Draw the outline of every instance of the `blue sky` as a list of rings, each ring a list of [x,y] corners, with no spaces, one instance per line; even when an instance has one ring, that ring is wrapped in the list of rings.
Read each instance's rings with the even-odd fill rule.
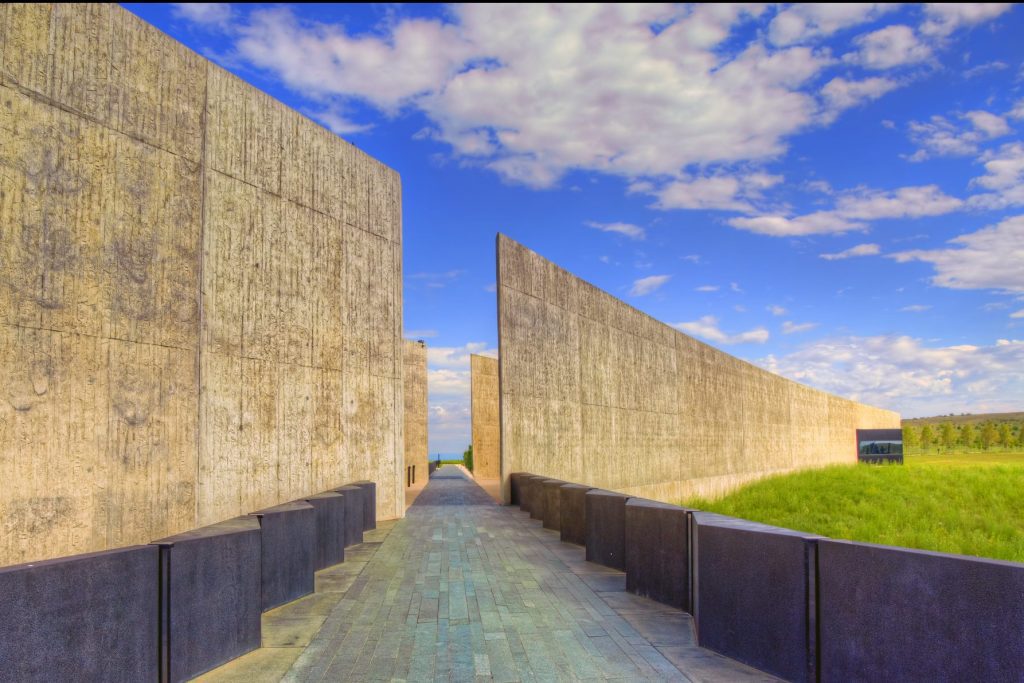
[[[469,352],[496,353],[494,240],[499,230],[651,315],[734,355],[813,386],[915,416],[1024,409],[1024,7],[1004,5],[657,5],[643,6],[431,5],[128,5],[128,9],[255,85],[320,122],[400,172],[403,183],[406,336],[426,339],[429,350],[430,452],[460,452],[469,441]]]

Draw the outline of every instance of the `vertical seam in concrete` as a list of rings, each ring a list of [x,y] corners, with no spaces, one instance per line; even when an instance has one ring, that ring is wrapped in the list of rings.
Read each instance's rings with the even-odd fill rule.
[[[210,77],[210,63],[205,63],[203,71],[204,84],[203,91],[204,95],[200,126],[200,136],[199,170],[200,182],[199,223],[197,293],[198,326],[196,340],[195,373],[196,381],[197,411],[195,457],[194,513],[193,522],[198,527],[202,482],[201,478],[202,436],[204,432],[203,401],[205,394],[202,382],[202,360],[205,316],[204,307],[204,276],[206,215],[205,210],[207,187],[207,163],[206,154]]]
[[[499,447],[498,451],[499,465],[499,484],[502,502],[509,503],[511,499],[511,492],[506,496],[506,489],[510,484],[506,485],[506,473],[508,469],[506,465],[505,454],[505,440],[503,412],[503,394],[502,367],[504,355],[502,348],[502,290],[501,245],[501,233],[497,233],[495,246],[497,327],[498,345],[498,386],[497,390],[498,398]]]

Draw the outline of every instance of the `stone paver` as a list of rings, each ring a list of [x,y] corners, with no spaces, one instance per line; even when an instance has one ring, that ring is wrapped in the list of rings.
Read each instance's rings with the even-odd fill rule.
[[[777,679],[696,646],[691,618],[684,613],[625,592],[624,573],[585,562],[582,548],[560,543],[558,532],[541,529],[541,523],[515,508],[498,506],[490,495],[454,467],[442,467],[416,499],[403,521],[379,523],[378,530],[366,533],[366,543],[348,549],[345,563],[317,573],[317,593],[267,613],[264,618],[264,647],[207,675],[208,680],[369,681],[560,681],[577,680],[768,681]]]

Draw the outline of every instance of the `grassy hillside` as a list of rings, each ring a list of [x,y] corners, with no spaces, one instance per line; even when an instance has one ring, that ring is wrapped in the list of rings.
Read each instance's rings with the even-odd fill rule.
[[[716,502],[697,499],[682,502],[686,506],[783,527],[837,538],[1024,562],[1024,455],[995,454],[957,458],[949,455],[908,457],[906,465],[874,465],[838,466],[766,479],[749,485]]]

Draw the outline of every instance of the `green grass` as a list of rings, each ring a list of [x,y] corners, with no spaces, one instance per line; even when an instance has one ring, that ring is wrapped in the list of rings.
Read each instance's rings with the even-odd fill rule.
[[[769,478],[746,486],[728,496],[714,501],[694,499],[683,502],[684,506],[836,538],[1024,562],[1024,454],[999,453],[986,456],[964,455],[909,456],[906,465],[874,465],[838,466]]]

